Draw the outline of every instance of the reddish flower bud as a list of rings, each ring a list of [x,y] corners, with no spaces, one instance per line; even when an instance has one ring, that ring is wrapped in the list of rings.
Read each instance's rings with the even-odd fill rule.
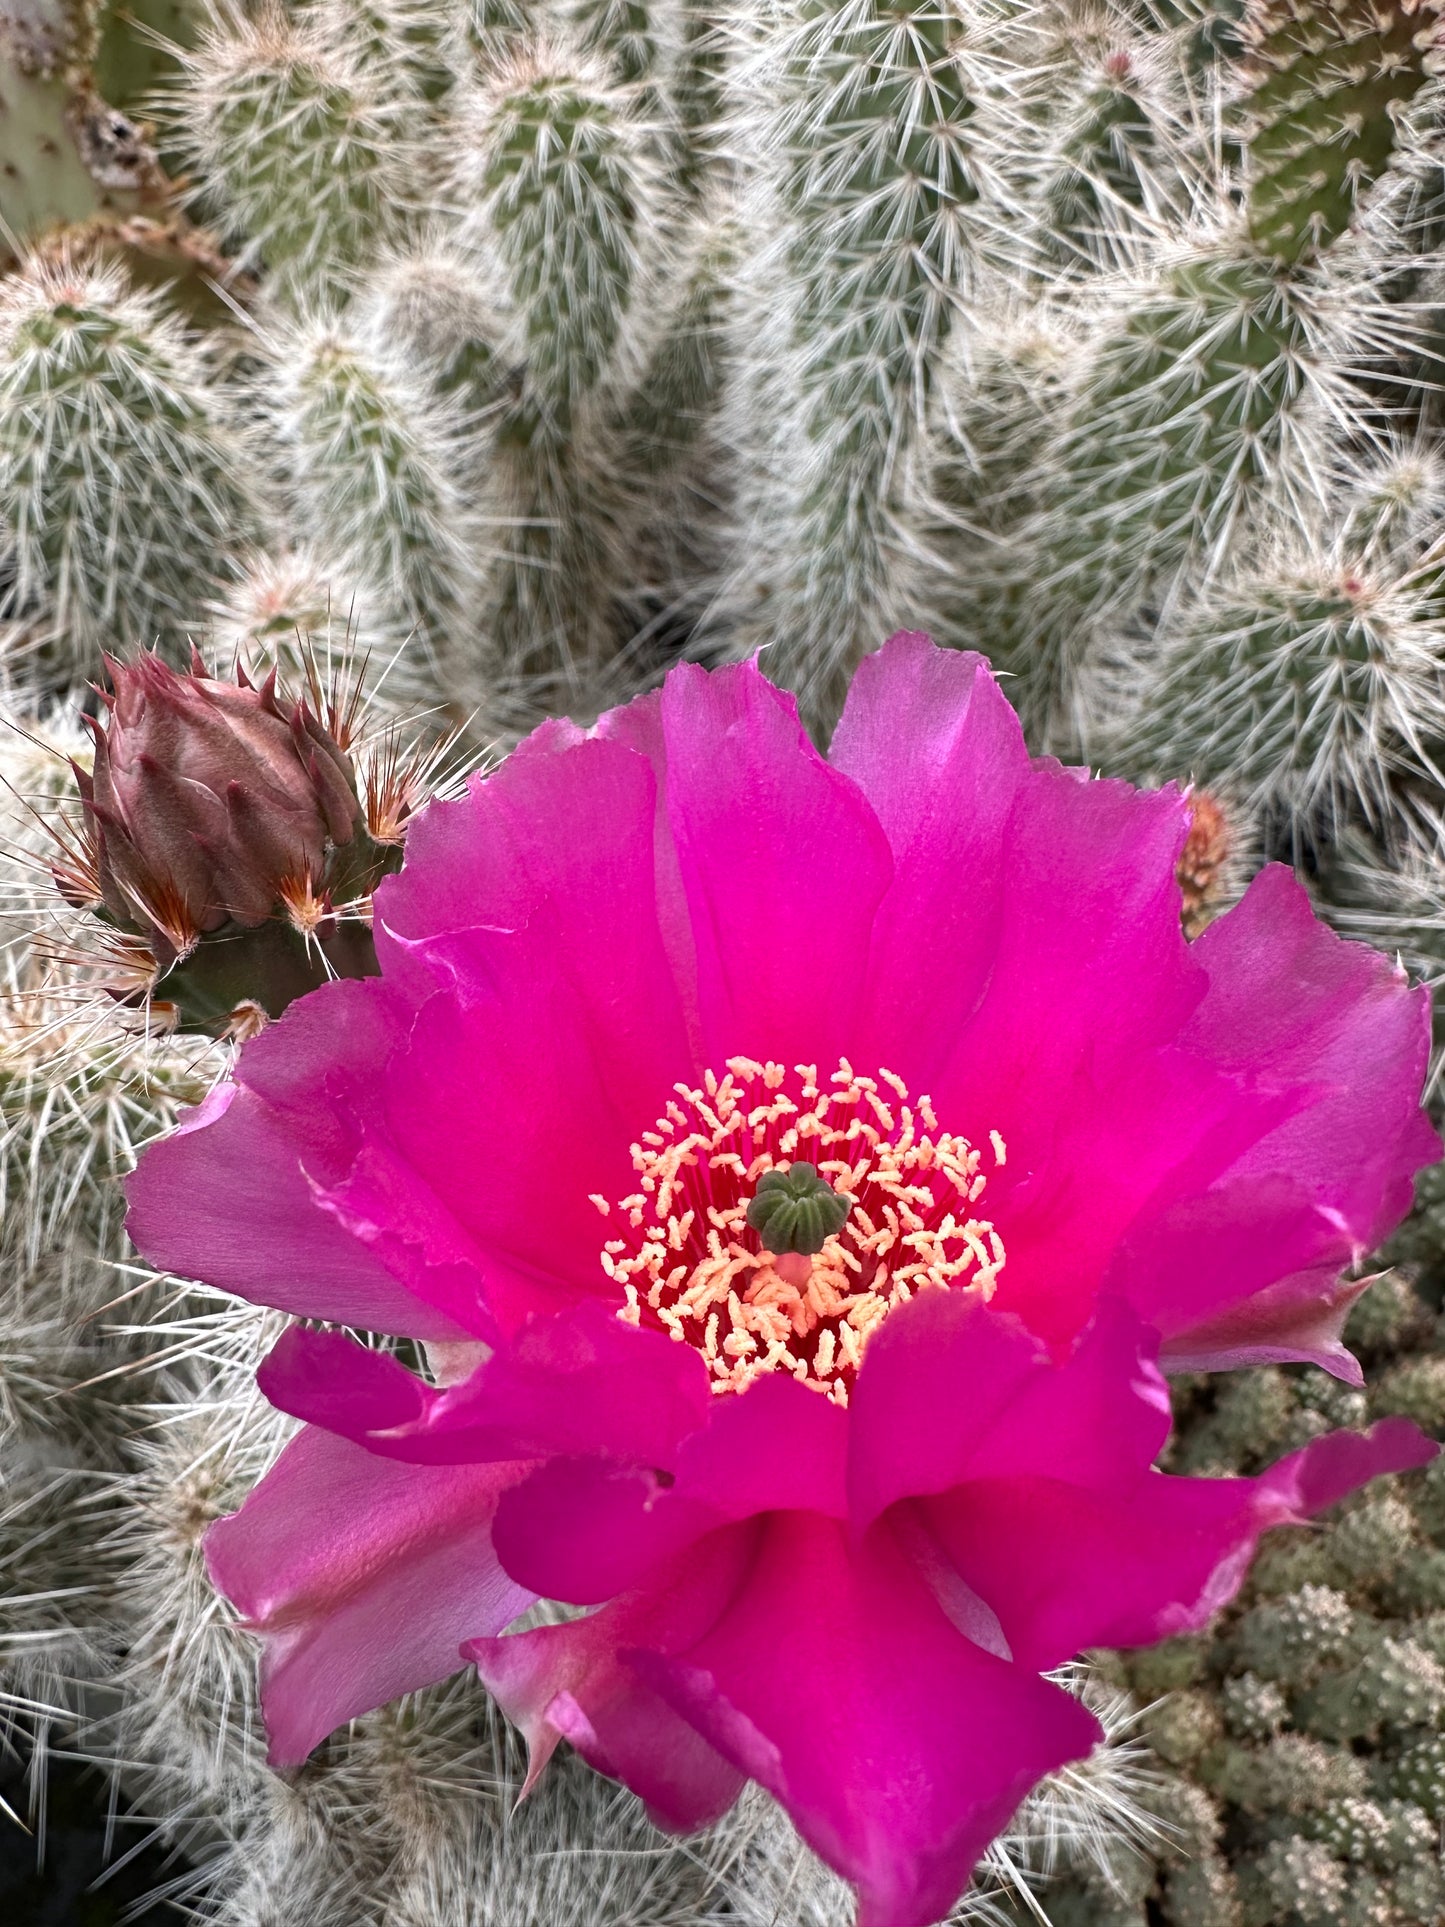
[[[107,660],[112,691],[102,693],[109,717],[91,725],[96,742],[94,775],[82,792],[95,827],[99,880],[106,911],[119,923],[142,926],[163,969],[189,953],[201,936],[231,923],[252,929],[270,918],[288,895],[325,893],[329,849],[349,844],[365,824],[351,761],[302,702],[285,711],[277,700],[274,673],[257,689],[241,674],[235,683],[210,679],[197,655],[189,673],[179,673],[151,654],[129,663]]]

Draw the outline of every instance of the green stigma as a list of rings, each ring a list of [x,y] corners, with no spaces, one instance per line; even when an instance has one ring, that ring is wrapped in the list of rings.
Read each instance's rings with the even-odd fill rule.
[[[821,1250],[827,1238],[840,1231],[852,1208],[853,1198],[835,1191],[812,1163],[796,1160],[786,1169],[774,1169],[763,1174],[747,1212],[747,1223],[758,1233],[766,1249],[776,1254],[797,1253],[812,1255]]]

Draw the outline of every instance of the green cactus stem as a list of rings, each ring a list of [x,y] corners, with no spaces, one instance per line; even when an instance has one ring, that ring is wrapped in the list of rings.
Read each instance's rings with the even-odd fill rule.
[[[1281,264],[1297,263],[1329,246],[1352,222],[1363,193],[1380,177],[1394,152],[1399,117],[1441,62],[1440,0],[1254,0],[1244,20],[1250,89],[1247,103],[1250,231],[1260,251]]]

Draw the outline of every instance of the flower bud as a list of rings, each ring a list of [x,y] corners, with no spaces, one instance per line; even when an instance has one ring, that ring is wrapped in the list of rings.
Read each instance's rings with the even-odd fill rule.
[[[151,654],[130,663],[107,661],[112,688],[102,696],[110,715],[104,722],[90,720],[96,743],[94,775],[81,789],[95,829],[98,876],[105,909],[120,924],[140,924],[162,968],[189,954],[200,937],[230,923],[253,929],[275,914],[280,903],[294,896],[324,894],[329,848],[348,845],[365,824],[351,761],[301,702],[285,713],[277,699],[274,672],[258,690],[242,673],[234,684],[210,679],[196,656],[190,673],[179,673]]]
[[[106,713],[88,721],[96,744],[93,774],[76,770],[85,819],[62,836],[54,873],[62,894],[105,926],[102,962],[111,993],[185,1029],[235,1036],[248,1031],[330,977],[371,975],[378,969],[370,929],[370,893],[400,861],[402,837],[425,776],[390,757],[390,780],[360,782],[348,750],[356,714],[349,700],[338,707],[313,681],[312,695],[326,723],[305,700],[290,704],[278,695],[274,672],[257,688],[239,667],[233,682],[210,677],[194,651],[189,672],[177,672],[152,654],[128,663],[107,660],[110,688],[99,692]]]

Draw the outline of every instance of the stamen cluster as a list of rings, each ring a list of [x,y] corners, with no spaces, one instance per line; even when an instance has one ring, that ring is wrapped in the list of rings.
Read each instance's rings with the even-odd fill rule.
[[[874,1076],[856,1073],[846,1058],[823,1080],[816,1065],[786,1066],[739,1056],[728,1059],[723,1077],[706,1071],[701,1089],[678,1083],[662,1117],[629,1148],[641,1187],[614,1208],[626,1218],[625,1232],[604,1244],[602,1268],[626,1293],[619,1317],[634,1325],[660,1330],[702,1352],[716,1393],[742,1390],[762,1373],[781,1370],[845,1406],[869,1337],[893,1307],[929,1286],[992,1295],[1006,1255],[998,1232],[974,1210],[986,1186],[981,1153],[959,1134],[942,1132],[929,1097],[912,1100],[903,1079],[883,1068]],[[855,1203],[844,1224],[813,1254],[771,1252],[747,1218],[761,1178],[803,1159]],[[1005,1147],[997,1132],[989,1134],[996,1167],[1005,1164]],[[598,1194],[592,1200],[606,1217],[615,1206]]]

